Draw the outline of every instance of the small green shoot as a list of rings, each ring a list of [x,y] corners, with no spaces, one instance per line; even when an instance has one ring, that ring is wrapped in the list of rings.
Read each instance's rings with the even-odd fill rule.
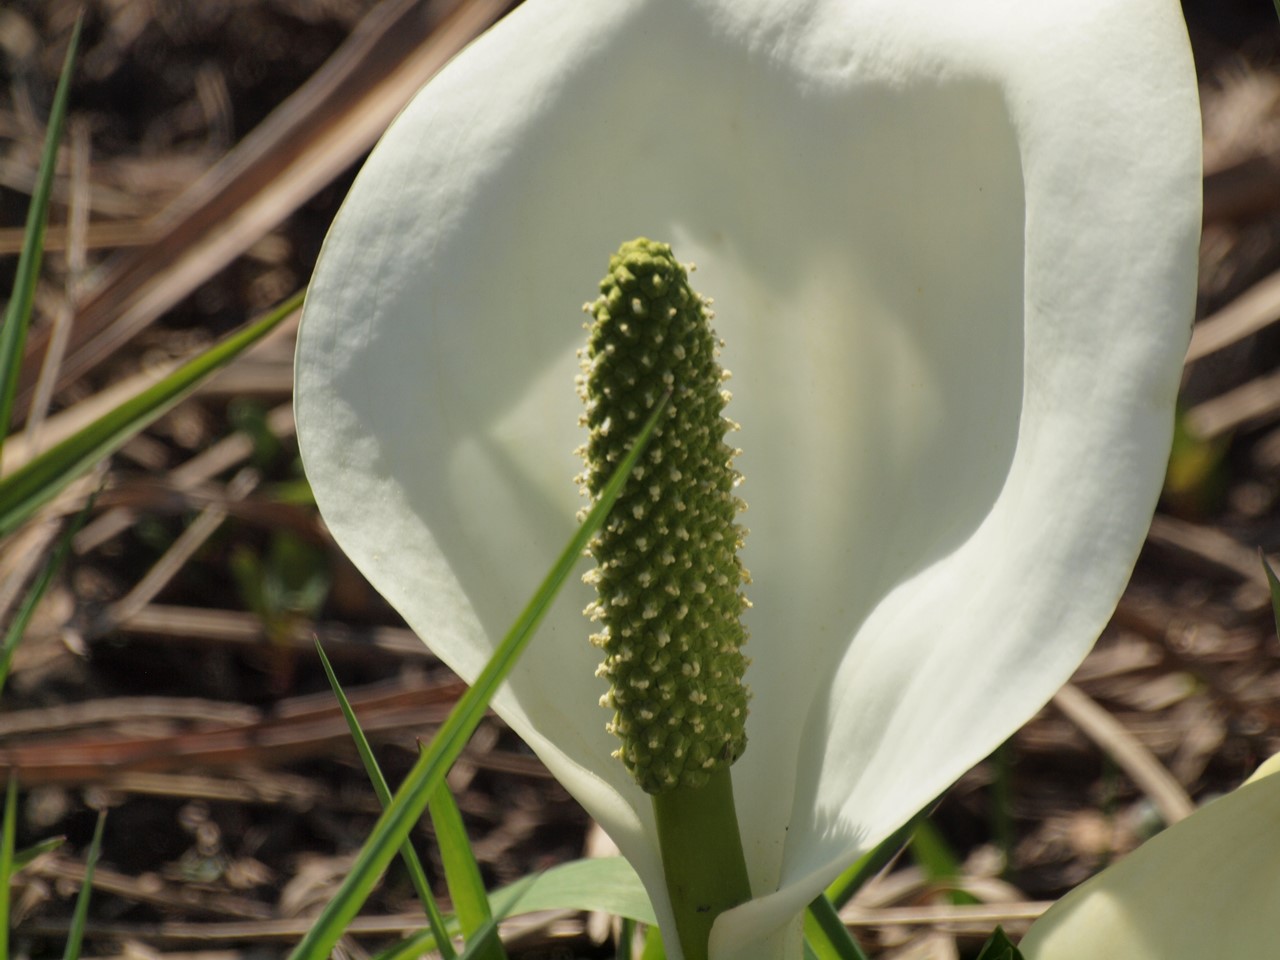
[[[980,951],[977,960],[1023,960],[1023,956],[1015,945],[1009,939],[1001,927],[997,927]]]
[[[347,723],[363,765],[381,805],[384,809],[390,804],[392,797],[390,789],[373,754],[372,749],[318,639],[315,644],[320,661]],[[413,886],[426,912],[431,932],[435,940],[435,947],[445,960],[454,960],[455,954],[446,924],[432,893],[424,869],[410,841],[407,837],[401,847],[401,855]]]
[[[31,846],[15,852],[14,857],[13,871],[16,872],[22,869],[38,857],[54,851],[64,844],[66,839],[64,836],[55,836],[41,841]]]
[[[589,539],[602,524],[615,503],[669,401],[669,394],[658,403],[635,441],[586,518],[557,559],[537,591],[470,688],[466,691],[411,770],[394,798],[366,840],[365,846],[337,893],[290,956],[295,960],[324,960],[374,888],[380,876],[403,842],[486,712],[488,704],[517,661],[572,569],[577,565]]]
[[[991,759],[994,776],[989,791],[991,806],[990,822],[992,834],[1003,860],[1002,872],[1007,873],[1012,863],[1015,840],[1015,828],[1013,814],[1014,779],[1013,770],[1013,750],[1011,741],[1007,741],[994,751]]]
[[[64,950],[63,960],[78,960],[82,943],[92,889],[93,878],[96,866],[101,854],[102,840],[107,811],[101,810],[99,814],[86,860],[84,880],[77,897],[72,920]]]
[[[82,14],[75,23],[54,97],[44,146],[28,213],[14,287],[5,311],[3,324],[0,328],[0,452],[11,424],[20,368],[28,330],[41,263],[58,148],[65,123],[70,87],[82,24]]]
[[[979,902],[974,896],[956,886],[961,874],[961,864],[943,836],[930,819],[919,821],[909,846],[910,853],[931,884],[947,889],[950,902],[957,905],[971,905]]]
[[[1229,434],[1204,440],[1193,427],[1185,408],[1181,404],[1175,412],[1174,431],[1162,494],[1164,501],[1175,514],[1188,518],[1201,517],[1212,513],[1222,501],[1226,490],[1226,457],[1231,441]]]
[[[64,562],[70,550],[72,541],[87,519],[92,509],[96,497],[90,497],[71,525],[63,532],[55,549],[46,559],[42,569],[30,586],[22,603],[8,627],[0,651],[0,692],[2,692],[8,677],[12,658],[41,599],[52,582],[54,575]]]

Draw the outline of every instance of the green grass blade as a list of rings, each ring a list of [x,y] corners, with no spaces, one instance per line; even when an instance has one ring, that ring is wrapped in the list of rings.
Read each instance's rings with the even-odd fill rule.
[[[868,960],[840,918],[834,906],[825,894],[820,894],[809,906],[804,919],[804,933],[806,945],[817,960]]]
[[[41,841],[31,846],[14,853],[13,872],[19,871],[39,856],[57,850],[65,841],[65,836],[55,836]]]
[[[96,866],[101,854],[102,839],[106,817],[106,810],[99,812],[90,847],[87,854],[84,880],[77,898],[62,960],[78,960],[87,918],[88,908],[91,895],[93,878]]]
[[[0,960],[4,960],[9,957],[9,944],[11,893],[11,881],[14,871],[14,855],[16,828],[16,815],[18,790],[16,779],[11,775],[8,781],[2,823],[0,827]]]
[[[500,951],[501,946],[498,934],[497,922],[490,916],[474,933],[468,940],[467,946],[459,960],[478,960],[491,955],[495,944]]]
[[[632,960],[632,948],[637,926],[630,918],[622,918],[618,935],[615,954],[615,960]]]
[[[210,374],[233,359],[276,327],[302,303],[303,292],[299,291],[259,321],[232,335],[180,367],[157,383],[121,404],[75,434],[51,448],[0,481],[0,537],[6,536],[77,476],[111,453],[180,400]]]
[[[493,695],[514,666],[591,537],[607,517],[668,403],[669,394],[656,406],[623,462],[619,465],[587,517],[557,559],[544,581],[471,687],[461,697],[427,749],[423,752],[374,829],[332,902],[326,908],[291,955],[294,960],[325,960],[336,942],[369,895],[386,866],[404,840],[482,718]]]
[[[49,587],[56,572],[63,564],[70,549],[72,540],[89,516],[95,498],[91,496],[72,524],[63,532],[55,549],[46,560],[44,566],[29,588],[21,606],[17,611],[6,632],[0,651],[0,693],[2,693],[10,669],[12,658],[41,599]]]
[[[467,943],[466,957],[474,955],[479,960],[506,960],[506,954],[494,928],[492,912],[479,867],[472,850],[461,814],[445,782],[430,797],[428,807],[440,852],[452,903]],[[482,946],[475,943],[476,939],[482,939]]]
[[[14,287],[5,311],[3,324],[0,328],[0,453],[11,424],[20,367],[41,263],[58,148],[65,124],[71,82],[83,16],[77,18],[53,101],[45,142],[28,213]]]
[[[372,751],[371,747],[318,639],[315,644],[321,663],[347,723],[359,755],[381,805],[385,809],[391,801],[391,792]],[[437,950],[445,960],[453,960],[456,955],[445,922],[430,888],[424,869],[410,841],[406,839],[399,850],[415,890],[425,910]]]

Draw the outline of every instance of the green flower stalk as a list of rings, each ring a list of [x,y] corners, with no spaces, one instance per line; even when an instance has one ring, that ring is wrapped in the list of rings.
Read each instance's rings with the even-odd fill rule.
[[[737,425],[722,415],[730,394],[721,387],[728,376],[719,365],[709,303],[695,293],[669,245],[641,238],[624,244],[612,259],[598,299],[585,308],[594,318],[578,384],[591,437],[581,450],[587,467],[578,479],[586,495],[597,497],[655,404],[670,390],[666,419],[655,431],[643,464],[637,467],[608,522],[590,546],[598,567],[587,576],[599,595],[586,612],[602,626],[591,640],[606,652],[598,673],[611,684],[601,703],[616,711],[609,729],[623,742],[616,754],[646,792],[656,794],[678,787],[705,787],[714,768],[731,765],[744,752],[748,692],[742,678],[748,662],[740,650],[747,636],[740,615],[749,604],[740,587],[750,579],[737,556],[746,531],[734,521],[745,505],[732,491],[742,481],[724,436]]]

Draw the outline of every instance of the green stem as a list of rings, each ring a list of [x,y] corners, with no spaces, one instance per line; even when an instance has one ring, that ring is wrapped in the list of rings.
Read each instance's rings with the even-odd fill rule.
[[[707,960],[710,929],[719,914],[750,899],[751,893],[733,796],[729,766],[716,767],[706,785],[700,788],[678,787],[652,796],[666,883],[675,915],[676,929],[685,960]]]

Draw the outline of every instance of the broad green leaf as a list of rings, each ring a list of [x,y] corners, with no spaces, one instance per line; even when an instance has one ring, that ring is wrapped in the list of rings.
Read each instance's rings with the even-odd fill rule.
[[[482,718],[493,695],[514,666],[588,542],[612,508],[669,401],[669,395],[659,401],[630,450],[582,524],[566,545],[537,591],[471,687],[461,697],[429,745],[411,769],[390,805],[373,829],[363,849],[334,898],[290,956],[295,960],[324,960],[369,895],[387,865],[406,838]]]
[[[300,290],[259,321],[232,335],[180,367],[157,383],[121,404],[75,434],[52,447],[0,481],[0,537],[8,535],[77,476],[108,455],[173,406],[210,374],[236,357],[275,328],[302,303],[303,294]]]
[[[501,919],[542,910],[571,909],[612,914],[655,926],[657,920],[642,884],[628,861],[620,857],[577,860],[560,865],[512,884],[493,893],[489,899],[495,917]]]
[[[0,453],[3,449],[4,435],[9,431],[20,369],[41,262],[58,147],[65,123],[70,86],[82,23],[82,14],[76,21],[53,100],[45,142],[29,208],[13,291],[9,299],[0,331]]]
[[[544,910],[576,910],[601,912],[628,918],[649,925],[649,942],[653,941],[657,929],[655,916],[641,882],[631,866],[623,857],[613,857],[573,861],[524,878],[491,894],[489,899],[495,921]],[[429,930],[424,930],[379,956],[376,960],[407,960],[434,948],[434,938]],[[662,960],[663,954],[652,956],[647,945],[644,956],[649,960]]]
[[[315,645],[323,668],[346,721],[364,767],[380,803],[385,810],[391,801],[391,792],[370,745],[317,637]],[[407,836],[400,849],[402,858],[416,893],[424,907],[438,951],[445,960],[453,960],[455,954],[446,924],[432,893],[424,869]]]
[[[78,960],[86,922],[95,868],[101,854],[102,839],[106,817],[106,810],[99,812],[90,847],[87,854],[84,880],[78,895],[64,951],[63,960]]]

